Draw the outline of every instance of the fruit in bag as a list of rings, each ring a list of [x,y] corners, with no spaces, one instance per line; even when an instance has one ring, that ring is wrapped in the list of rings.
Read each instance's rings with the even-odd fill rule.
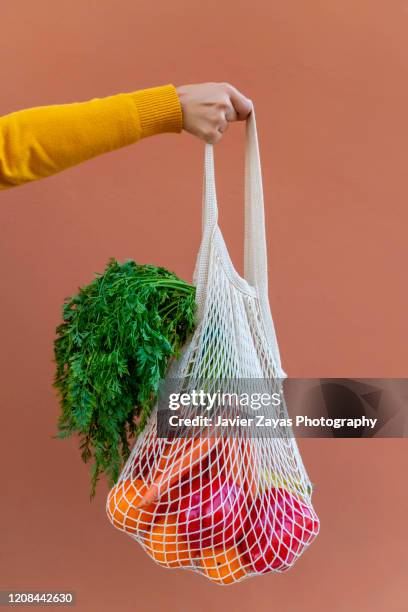
[[[251,571],[258,573],[264,573],[274,570],[283,571],[289,568],[307,545],[315,538],[319,530],[319,521],[313,509],[297,499],[289,492],[281,488],[279,489],[272,489],[257,498],[251,510],[244,529],[244,537],[239,546],[241,552],[248,563]]]
[[[153,526],[144,543],[146,550],[155,561],[160,564],[170,568],[186,566],[192,565],[191,564],[187,541],[178,533],[177,526],[173,518],[160,518]]]
[[[190,482],[185,483],[181,489],[180,498],[170,509],[177,515],[177,520],[180,532],[185,535],[192,549],[200,549],[222,545],[227,548],[240,539],[245,521],[244,511],[245,505],[245,500],[242,488],[229,480],[224,480],[220,477],[212,479],[198,476]]]
[[[144,482],[139,479],[132,481],[129,479],[120,482],[112,488],[109,494],[107,502],[107,512],[110,519],[114,526],[127,532],[132,533],[149,530],[153,521],[156,510],[157,504],[153,503],[145,506],[143,509],[137,508],[137,500],[142,499],[146,488]]]
[[[213,581],[219,584],[230,584],[245,577],[246,573],[242,563],[241,554],[237,547],[234,546],[226,550],[222,547],[211,548],[203,549],[202,554],[201,565],[206,576]]]

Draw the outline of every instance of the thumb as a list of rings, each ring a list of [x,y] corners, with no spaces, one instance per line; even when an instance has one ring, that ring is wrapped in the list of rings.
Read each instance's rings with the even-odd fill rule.
[[[230,97],[231,102],[236,112],[238,120],[245,120],[248,116],[252,110],[253,106],[252,101],[246,97],[240,92],[235,88],[231,86]]]

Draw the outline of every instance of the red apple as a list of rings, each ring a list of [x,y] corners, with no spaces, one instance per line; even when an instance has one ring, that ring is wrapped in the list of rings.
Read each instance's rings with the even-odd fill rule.
[[[290,567],[296,557],[318,532],[319,522],[314,510],[283,489],[273,488],[257,498],[251,509],[244,530],[245,536],[239,546],[252,570],[258,573],[264,573],[274,570],[284,571]]]
[[[319,531],[320,522],[312,506],[307,505],[285,489],[280,488],[271,490],[275,503],[276,514],[278,518],[284,517],[291,519],[294,524],[293,532],[296,538],[300,540],[303,544],[309,543],[315,538]]]
[[[244,538],[239,547],[252,571],[259,573],[265,573],[270,571],[289,567],[300,547],[300,542],[293,538],[291,534],[293,524],[290,519],[278,519],[276,515],[273,497],[268,493],[257,498],[251,510],[244,529]]]
[[[172,505],[171,511],[177,513],[177,521],[180,532],[185,535],[192,549],[196,549],[220,546],[229,547],[241,537],[245,520],[244,508],[246,503],[242,488],[229,480],[223,480],[218,476],[212,479],[207,477],[197,476],[190,482],[185,483],[181,488],[179,500]]]

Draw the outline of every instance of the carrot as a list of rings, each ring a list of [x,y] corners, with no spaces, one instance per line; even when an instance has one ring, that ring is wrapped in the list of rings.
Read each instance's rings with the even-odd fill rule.
[[[148,487],[143,496],[138,502],[136,507],[142,507],[155,501],[159,498],[178,481],[179,481],[188,470],[206,457],[215,446],[217,439],[211,438],[200,438],[193,440],[188,453],[182,452],[172,465],[169,471],[157,471],[153,483]]]

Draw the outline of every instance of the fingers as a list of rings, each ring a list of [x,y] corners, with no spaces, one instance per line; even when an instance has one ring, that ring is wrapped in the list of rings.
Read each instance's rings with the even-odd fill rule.
[[[177,89],[183,113],[183,129],[210,144],[217,144],[232,122],[245,120],[252,110],[252,102],[233,86],[228,83],[209,83],[180,86]]]
[[[236,120],[234,117],[233,119],[233,117],[235,113],[225,111],[227,112],[223,113],[222,113],[219,121],[218,130],[220,133],[224,133],[227,131],[229,123]]]
[[[218,132],[214,133],[208,141],[207,139],[208,144],[216,144],[220,141],[223,136],[223,132],[222,134],[219,130]]]
[[[225,112],[225,118],[227,122],[233,122],[238,120],[238,115],[231,101],[230,102],[226,111]]]
[[[228,85],[228,91],[231,102],[236,114],[238,120],[245,120],[248,116],[252,110],[252,101],[246,97],[234,87],[232,85]]]
[[[225,133],[228,128],[228,123],[226,123],[216,129],[210,131],[204,138],[205,141],[209,144],[217,144],[221,139]]]
[[[228,99],[226,99],[220,103],[213,116],[211,122],[211,126],[205,135],[206,142],[210,144],[215,144],[219,142],[224,134],[227,130],[230,122],[236,120],[236,113]]]

